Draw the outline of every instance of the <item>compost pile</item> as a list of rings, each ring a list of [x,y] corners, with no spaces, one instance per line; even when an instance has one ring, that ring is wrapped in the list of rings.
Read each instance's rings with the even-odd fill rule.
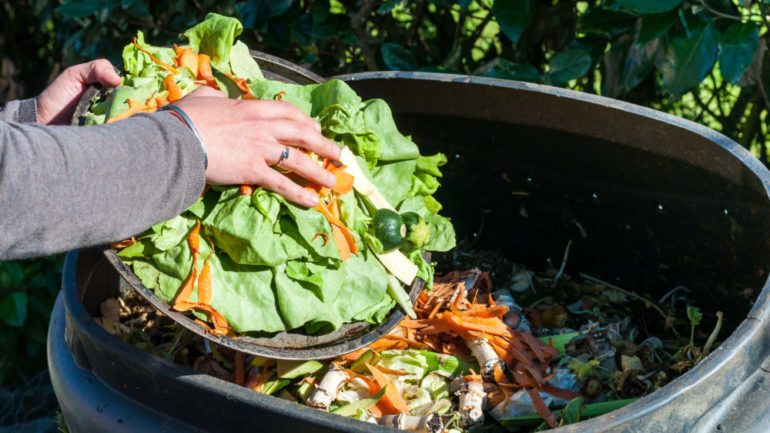
[[[245,355],[206,341],[158,313],[135,292],[129,291],[102,304],[102,317],[98,319],[107,331],[142,349],[179,364],[259,392],[345,416],[411,431],[507,430],[521,432],[537,431],[608,413],[657,390],[692,367],[714,347],[722,322],[721,313],[716,313],[714,330],[700,327],[701,312],[691,304],[686,287],[677,287],[656,301],[585,274],[575,278],[553,267],[537,272],[507,261],[501,253],[490,251],[471,251],[461,248],[439,257],[438,276],[431,290],[424,289],[414,306],[418,318],[406,318],[388,335],[362,349],[330,361],[285,361]]]
[[[398,303],[408,314],[413,314],[404,285],[411,286],[417,278],[431,284],[434,266],[424,258],[427,251],[447,251],[455,246],[454,228],[448,219],[438,214],[442,206],[433,198],[446,158],[443,154],[421,156],[417,145],[398,131],[387,103],[377,99],[365,101],[338,79],[315,85],[294,85],[266,79],[244,43],[234,41],[243,28],[238,19],[212,14],[183,34],[186,45],[165,48],[147,44],[141,31],[123,51],[124,71],[122,84],[108,95],[95,98],[83,120],[86,125],[111,123],[173,103],[201,86],[211,86],[236,99],[278,99],[294,105],[319,122],[324,135],[343,148],[343,163],[305,153],[338,179],[331,189],[308,183],[291,173],[285,174],[319,196],[320,204],[310,209],[294,205],[277,194],[252,185],[210,186],[197,203],[175,218],[155,225],[138,237],[116,244],[119,254],[145,286],[178,311],[193,313],[197,321],[219,335],[269,335],[288,330],[313,335],[329,333],[350,322],[382,323]],[[354,182],[369,182],[376,187],[365,193],[353,190]]]

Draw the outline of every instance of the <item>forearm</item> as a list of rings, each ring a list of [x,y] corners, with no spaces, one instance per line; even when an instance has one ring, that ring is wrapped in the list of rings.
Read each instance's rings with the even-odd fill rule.
[[[193,203],[203,190],[205,169],[203,152],[190,130],[170,113],[158,113],[151,115],[142,115],[110,125],[90,127],[48,127],[0,122],[0,243],[0,260],[44,255],[127,238],[141,232],[156,223],[177,215]]]
[[[37,108],[35,98],[30,99],[13,101],[10,102],[0,109],[0,121],[26,123],[35,123],[37,120]]]

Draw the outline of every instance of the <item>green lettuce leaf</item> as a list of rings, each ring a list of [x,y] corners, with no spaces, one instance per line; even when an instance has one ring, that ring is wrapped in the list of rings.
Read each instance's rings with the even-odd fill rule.
[[[211,64],[219,69],[227,72],[231,72],[229,63],[231,50],[236,37],[242,33],[243,27],[241,23],[236,19],[231,17],[227,17],[214,13],[209,13],[204,20],[184,33],[194,51],[200,53],[209,55],[211,59]]]
[[[124,70],[129,76],[154,78],[162,72],[164,76],[168,73],[155,63],[147,53],[140,50],[132,44],[127,44],[124,49],[122,55],[124,66]],[[153,55],[157,59],[169,65],[173,64],[174,52],[172,48],[156,47],[145,43],[143,32],[139,31],[136,37],[136,44]]]
[[[381,164],[375,167],[373,171],[373,180],[387,200],[392,206],[397,207],[408,195],[412,186],[412,177],[416,167],[416,159],[402,161],[392,162]]]
[[[132,86],[122,86],[115,89],[111,92],[107,100],[107,105],[105,121],[125,111],[129,108],[127,100],[131,99],[142,103],[160,91],[160,81],[150,77],[146,78],[136,78],[132,80],[135,84]]]
[[[430,251],[443,252],[448,251],[456,246],[456,237],[453,225],[448,218],[435,214],[430,214],[426,216],[426,220],[431,226],[431,230],[425,249]]]
[[[232,48],[229,59],[232,72],[236,77],[246,79],[250,82],[254,82],[264,80],[264,77],[259,66],[252,56],[247,46],[242,42],[238,40]]]
[[[223,194],[223,199],[218,205],[218,209],[212,211],[212,217],[204,222],[206,233],[210,235],[218,249],[224,251],[237,263],[248,265],[265,266],[276,266],[289,260],[309,257],[309,251],[300,244],[297,239],[285,233],[283,229],[293,224],[289,217],[285,217],[287,221],[279,218],[275,221],[265,217],[259,209],[251,205],[251,196],[227,196]]]
[[[402,135],[398,130],[395,124],[392,113],[386,102],[380,99],[374,99],[367,102],[363,110],[364,118],[367,128],[375,134],[379,142],[379,155],[378,160],[385,161],[400,161],[404,160],[415,159],[420,156],[418,146]]]

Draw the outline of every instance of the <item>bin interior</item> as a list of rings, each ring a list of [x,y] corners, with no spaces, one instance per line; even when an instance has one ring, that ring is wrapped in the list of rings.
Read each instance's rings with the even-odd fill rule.
[[[649,293],[655,300],[678,285],[684,285],[706,314],[721,310],[726,314],[727,333],[743,320],[768,276],[770,207],[760,181],[745,167],[735,167],[735,158],[724,150],[725,174],[718,167],[702,167],[686,161],[575,133],[506,122],[398,112],[396,108],[397,123],[404,134],[411,134],[424,153],[443,152],[450,158],[437,197],[445,207],[444,213],[452,218],[460,241],[475,248],[498,250],[505,256],[534,270],[561,263],[568,240],[572,242],[565,272],[574,275],[582,271],[630,290]],[[712,143],[692,143],[696,152],[698,146],[717,146]]]

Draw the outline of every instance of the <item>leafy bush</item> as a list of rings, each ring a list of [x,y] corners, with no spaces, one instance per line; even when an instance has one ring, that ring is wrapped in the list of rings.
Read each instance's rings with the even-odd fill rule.
[[[770,0],[605,0],[581,1],[549,0],[201,0],[194,1],[102,0],[0,0],[0,101],[37,94],[51,75],[59,72],[62,66],[98,57],[108,57],[117,65],[122,46],[141,28],[154,44],[170,43],[183,30],[212,11],[240,17],[246,29],[242,38],[252,47],[283,57],[325,75],[380,69],[438,71],[540,82],[627,100],[695,120],[727,134],[767,162],[768,83],[770,64],[766,58]],[[19,265],[27,279],[42,271],[53,288],[58,286],[49,262],[2,266],[19,276]],[[47,308],[30,309],[26,321],[45,323]],[[23,338],[3,323],[0,337],[19,343]],[[46,288],[40,301],[51,302],[53,289]],[[14,377],[33,367],[27,364],[15,367]],[[38,295],[27,292],[30,307]],[[12,292],[1,282],[2,297]]]
[[[58,290],[61,273],[62,262],[60,257],[56,257],[28,262],[13,261],[9,262],[0,262],[0,349],[0,386],[7,383],[14,384],[23,383],[45,366],[46,360],[45,343],[50,312]]]
[[[766,159],[765,142],[768,98],[765,89],[769,71],[765,61],[769,2],[742,0],[607,0],[585,1],[543,0],[218,0],[152,2],[145,0],[31,0],[16,2],[0,0],[8,15],[1,23],[0,57],[14,66],[14,81],[23,84],[24,95],[35,94],[54,67],[105,56],[118,64],[122,46],[140,28],[154,43],[171,43],[181,31],[213,11],[239,17],[246,28],[243,38],[251,46],[288,59],[326,75],[381,69],[439,71],[532,81],[577,89],[643,104],[699,121],[722,131]]]

